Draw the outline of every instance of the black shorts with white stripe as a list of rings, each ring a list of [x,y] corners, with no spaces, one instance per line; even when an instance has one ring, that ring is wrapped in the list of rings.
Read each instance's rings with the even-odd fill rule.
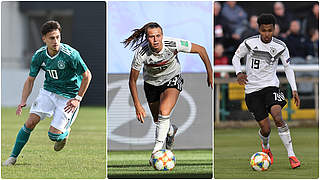
[[[164,92],[166,89],[171,88],[175,88],[181,92],[182,90],[182,86],[184,81],[182,78],[181,74],[179,74],[175,76],[167,82],[162,85],[158,86],[155,86],[150,84],[146,82],[144,82],[144,89],[147,100],[150,103],[155,102],[160,100],[160,94]]]

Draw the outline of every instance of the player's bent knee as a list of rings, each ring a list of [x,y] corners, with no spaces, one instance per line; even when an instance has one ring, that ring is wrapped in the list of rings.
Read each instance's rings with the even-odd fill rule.
[[[68,131],[64,133],[60,134],[53,133],[49,131],[48,130],[48,135],[50,140],[59,142],[60,141],[64,140],[68,135],[70,133]]]
[[[158,116],[170,116],[171,112],[172,111],[165,110],[161,110],[160,109],[159,114]],[[159,117],[159,118],[160,118],[161,117]]]

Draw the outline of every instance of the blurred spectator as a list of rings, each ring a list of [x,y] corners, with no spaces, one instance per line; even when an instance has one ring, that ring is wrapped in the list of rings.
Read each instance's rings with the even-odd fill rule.
[[[258,17],[259,16],[253,15],[250,17],[249,24],[249,25],[245,31],[241,34],[241,38],[240,40],[241,42],[247,38],[255,35],[259,34],[259,30],[257,21]]]
[[[227,25],[230,30],[231,30],[232,38],[236,40],[240,40],[240,36],[245,30],[248,23],[247,18],[247,14],[238,4],[237,6],[235,1],[228,1],[224,3],[222,10],[222,15],[227,21]]]
[[[275,24],[275,28],[274,26],[275,30],[274,28],[273,36],[279,39],[280,35],[280,28],[278,24]]]
[[[246,29],[246,25],[248,24],[247,18],[247,14],[238,4],[237,6],[235,1],[228,1],[223,4],[222,12],[221,10],[221,15],[223,16],[226,26],[224,33],[223,43],[225,50],[226,55],[231,57],[238,46],[241,43],[240,38],[241,33]]]
[[[280,34],[280,26],[277,24],[275,24],[274,34],[272,34],[276,37],[278,37]]]
[[[224,48],[222,44],[220,43],[216,43],[214,49],[214,65],[227,65],[229,64],[228,59],[228,57],[226,56],[224,56]],[[214,77],[225,77],[225,78],[229,77],[228,73],[223,72],[221,73],[214,73]]]
[[[307,23],[306,31],[306,35],[308,35],[311,40],[313,36],[317,36],[317,34],[314,34],[319,32],[319,5],[320,4],[316,3],[313,5],[312,12],[310,12],[306,19]]]
[[[311,41],[313,45],[314,56],[318,58],[319,56],[319,33],[318,29],[314,29],[309,33],[312,34],[311,39]]]
[[[221,15],[221,4],[218,2],[214,2],[214,34],[215,42],[223,42],[223,38],[227,38],[225,37],[225,33],[229,30],[227,30],[226,22],[225,18]]]
[[[314,57],[313,46],[310,40],[306,37],[300,33],[300,22],[297,20],[293,20],[290,24],[289,34],[287,38],[286,39],[286,43],[290,53],[291,58],[292,57],[300,57],[308,59],[312,58],[313,55]]]
[[[281,37],[280,34],[280,26],[277,24],[275,24],[273,35],[273,37],[274,37],[282,41],[285,41],[286,39]],[[281,63],[281,61],[278,62]]]
[[[283,3],[281,2],[275,2],[273,7],[273,11],[279,25],[280,29],[280,35],[282,38],[286,38],[288,36],[289,32],[289,27],[290,23],[294,18],[292,14],[286,11]]]

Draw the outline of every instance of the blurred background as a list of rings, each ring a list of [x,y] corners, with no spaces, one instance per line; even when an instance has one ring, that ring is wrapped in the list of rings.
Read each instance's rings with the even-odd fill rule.
[[[62,27],[61,42],[69,45],[79,51],[82,58],[92,73],[92,79],[89,87],[82,101],[80,110],[72,129],[71,135],[68,140],[68,144],[60,154],[53,154],[53,142],[48,139],[48,130],[52,118],[47,118],[39,123],[33,132],[30,139],[20,155],[14,172],[9,168],[1,168],[1,177],[8,179],[33,179],[54,178],[65,179],[70,178],[91,179],[104,179],[106,175],[106,63],[106,2],[74,1],[1,1],[1,8],[1,156],[2,162],[7,158],[13,147],[17,133],[29,115],[29,108],[37,96],[40,89],[43,85],[45,72],[41,70],[36,79],[34,87],[21,116],[15,116],[16,107],[20,102],[24,83],[28,76],[32,55],[41,47],[45,45],[41,39],[40,26],[48,20],[58,20]],[[59,162],[55,167],[54,161]]]
[[[26,2],[2,1],[1,6],[1,74],[2,89],[1,94],[2,99],[1,103],[2,107],[15,106],[20,102],[23,85],[27,77],[32,56],[37,49],[44,45],[41,39],[40,27],[45,21],[53,19],[59,21],[62,27],[62,38],[61,42],[68,44],[79,51],[82,57],[91,71],[93,76],[90,86],[82,102],[82,105],[99,106],[105,106],[105,102],[106,54],[106,17],[105,2],[43,2],[39,1],[35,2]],[[41,87],[44,79],[44,74],[42,70],[37,77],[35,87],[28,101],[28,106],[32,102],[38,93],[39,88]]]
[[[317,1],[312,1],[304,2],[300,1],[290,2],[286,1],[282,2],[268,1],[264,2],[234,1],[214,1],[214,52],[215,76],[215,123],[219,124],[220,122],[229,120],[242,121],[254,120],[252,115],[248,112],[244,100],[244,87],[237,84],[234,71],[232,67],[232,58],[236,49],[243,40],[251,36],[259,34],[258,31],[257,17],[262,13],[271,13],[276,17],[277,21],[275,28],[274,36],[279,39],[285,42],[289,50],[291,59],[291,63],[295,71],[296,80],[301,101],[301,106],[298,110],[290,100],[282,113],[285,120],[311,120],[318,123],[318,101],[319,53],[319,6]],[[280,88],[284,91],[287,98],[291,99],[291,91],[282,68],[280,68],[277,74],[281,81]],[[245,64],[244,59],[241,64]],[[222,65],[231,65],[229,67]]]
[[[107,113],[108,141],[108,150],[152,149],[154,144],[155,127],[144,95],[142,74],[138,80],[138,91],[140,100],[147,113],[144,124],[140,124],[137,120],[128,85],[129,74],[134,53],[129,48],[125,48],[121,42],[132,34],[133,29],[140,28],[145,24],[149,22],[158,22],[163,29],[164,36],[179,38],[189,40],[194,43],[199,44],[205,47],[210,58],[212,61],[212,2],[180,1],[162,1],[120,2],[110,1],[108,4],[108,109]],[[172,118],[173,123],[177,124],[179,128],[177,135],[175,149],[212,149],[212,103],[211,89],[207,87],[205,66],[200,58],[197,54],[178,53],[179,59],[182,66],[182,75],[184,79],[184,87],[174,111]]]
[[[269,1],[214,1],[214,8],[214,69],[215,73],[214,118],[214,178],[231,179],[269,178],[282,179],[292,179],[297,178],[310,179],[319,177],[319,97],[319,8],[318,1],[285,1],[281,2]],[[271,116],[269,116],[271,123],[270,146],[275,159],[275,163],[267,174],[261,173],[255,173],[249,168],[248,161],[253,153],[261,151],[261,143],[258,133],[259,127],[252,114],[248,112],[245,102],[244,86],[238,85],[232,63],[232,58],[240,43],[248,37],[259,34],[258,29],[257,18],[262,13],[272,13],[278,22],[275,26],[274,36],[286,43],[290,53],[292,69],[294,69],[301,105],[299,110],[292,100],[291,89],[284,72],[281,60],[277,69],[277,75],[280,81],[280,88],[284,93],[288,103],[282,111],[282,117],[288,123],[295,154],[302,163],[303,167],[294,173],[289,170],[289,163],[287,153],[279,137],[277,129],[274,124]],[[245,65],[244,58],[241,64]]]

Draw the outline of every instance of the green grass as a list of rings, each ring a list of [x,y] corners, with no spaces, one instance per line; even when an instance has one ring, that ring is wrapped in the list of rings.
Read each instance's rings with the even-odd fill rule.
[[[81,107],[77,118],[72,126],[72,130],[65,148],[58,153],[53,150],[54,141],[49,140],[47,133],[50,125],[51,119],[46,119],[40,122],[32,133],[28,142],[25,146],[20,155],[15,166],[7,167],[1,166],[1,177],[8,179],[39,179],[48,178],[52,179],[57,178],[62,179],[77,178],[90,179],[88,178],[103,179],[106,177],[106,140],[105,107]],[[23,125],[29,114],[29,109],[24,109],[22,116],[18,118],[15,114],[15,108],[2,108],[1,117],[1,158],[3,163],[7,159],[10,154],[14,144],[17,133]]]
[[[276,129],[272,129],[270,141],[270,145],[274,158],[274,163],[268,171],[261,172],[253,171],[249,165],[249,160],[252,154],[256,152],[261,151],[261,147],[257,132],[258,132],[258,128],[223,129],[215,129],[214,148],[214,177],[217,178],[230,179],[234,178],[239,179],[284,179],[314,179],[318,178],[319,172],[319,152],[318,127],[313,128],[290,128],[294,151],[295,151],[296,155],[301,162],[301,167],[295,169],[291,169],[289,163],[286,150],[278,134]]]
[[[196,179],[203,178],[212,178],[212,150],[173,150],[177,160],[175,168],[171,171],[157,171],[153,169],[153,167],[149,166],[150,150],[147,151],[108,151],[108,178],[119,178],[123,179],[132,178],[140,178],[138,179],[146,178],[185,178],[192,178]]]

